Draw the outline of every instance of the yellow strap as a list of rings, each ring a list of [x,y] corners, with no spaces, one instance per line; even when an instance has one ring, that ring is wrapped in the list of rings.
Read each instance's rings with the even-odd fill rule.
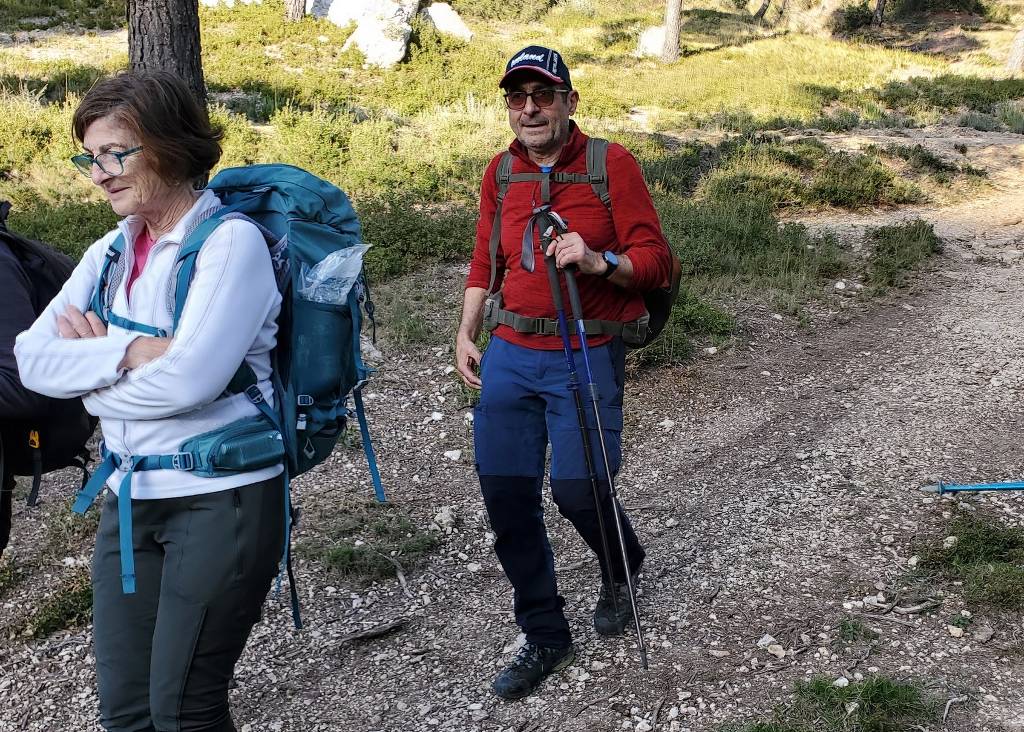
[[[34,449],[40,449],[40,438],[38,430],[31,430],[29,434],[29,446]]]

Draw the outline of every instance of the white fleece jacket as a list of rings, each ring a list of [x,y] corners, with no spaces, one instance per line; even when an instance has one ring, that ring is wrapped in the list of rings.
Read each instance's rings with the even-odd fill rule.
[[[219,398],[244,358],[253,369],[265,398],[272,404],[270,353],[276,342],[276,320],[281,303],[266,242],[257,228],[246,220],[229,220],[218,226],[205,243],[197,259],[194,277],[173,341],[163,356],[133,370],[117,369],[128,346],[139,334],[109,324],[106,337],[64,340],[58,333],[57,319],[68,303],[87,311],[106,252],[119,232],[125,235],[125,273],[131,272],[133,261],[132,245],[144,222],[131,216],[90,247],[66,284],[31,327],[17,337],[15,351],[22,381],[29,389],[56,398],[82,397],[87,411],[99,417],[106,448],[123,456],[173,454],[186,439],[259,413],[244,395]],[[174,276],[176,255],[194,222],[221,203],[212,191],[205,191],[179,223],[153,245],[144,269],[127,297],[127,273],[117,286],[111,311],[131,320],[171,331],[172,319],[168,306],[169,283]],[[137,472],[133,478],[132,498],[168,498],[219,491],[265,480],[283,472],[280,465],[256,471],[217,478],[201,478],[188,472],[169,470]],[[124,473],[116,470],[107,483],[116,493]]]

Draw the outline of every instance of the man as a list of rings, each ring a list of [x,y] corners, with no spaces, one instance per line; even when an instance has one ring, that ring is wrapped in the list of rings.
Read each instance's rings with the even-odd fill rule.
[[[671,264],[669,248],[637,162],[627,150],[613,143],[607,149],[608,205],[599,198],[587,179],[587,138],[571,119],[580,100],[561,55],[550,49],[532,45],[512,57],[501,80],[515,141],[510,146],[512,179],[502,186],[496,178],[505,154],[493,158],[483,177],[476,245],[466,285],[461,323],[456,338],[457,369],[467,386],[483,389],[474,420],[476,464],[484,500],[496,538],[495,551],[513,587],[516,619],[527,640],[512,663],[493,681],[494,693],[512,700],[530,694],[545,676],[570,664],[576,655],[556,584],[552,552],[543,520],[541,493],[547,443],[551,445],[551,491],[558,508],[597,555],[602,569],[602,585],[594,617],[595,630],[601,635],[620,635],[633,620],[625,573],[637,574],[646,555],[625,515],[621,516],[630,567],[624,567],[601,453],[594,455],[602,493],[601,514],[611,558],[604,557],[597,509],[568,378],[562,339],[549,325],[556,314],[542,257],[553,256],[559,269],[576,268],[584,317],[615,324],[640,322],[645,314],[643,293],[667,282]],[[620,469],[624,356],[623,340],[607,332],[588,338],[593,374],[601,399],[601,421],[612,474]],[[547,204],[568,223],[568,231],[554,238],[543,252],[531,219],[535,209]],[[484,323],[484,305],[491,291],[502,285],[503,304],[490,304],[499,321],[483,357],[475,344]],[[499,217],[494,272],[491,267],[491,231]],[[591,428],[590,442],[597,451],[598,434]],[[499,191],[505,191],[499,212]]]

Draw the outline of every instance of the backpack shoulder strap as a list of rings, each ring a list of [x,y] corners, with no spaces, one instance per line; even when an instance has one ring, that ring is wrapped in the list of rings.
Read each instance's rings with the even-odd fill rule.
[[[605,139],[592,137],[587,140],[586,158],[589,181],[594,192],[610,212],[611,209],[611,199],[608,186],[607,165],[607,153],[609,142]]]
[[[112,270],[122,257],[125,247],[125,239],[123,233],[119,233],[113,242],[109,245],[102,264],[98,278],[97,285],[93,293],[90,308],[101,320],[105,325],[109,322],[109,302],[108,293],[111,283],[111,274]]]
[[[173,298],[172,332],[176,332],[195,270],[196,260],[206,240],[221,223],[232,218],[239,218],[238,213],[248,204],[262,195],[262,191],[255,191],[232,205],[210,210],[188,234],[182,244],[177,256],[177,274],[174,287]]]
[[[496,171],[496,180],[498,188],[497,204],[492,223],[492,228],[489,243],[490,273],[490,281],[488,287],[488,293],[493,292],[496,277],[497,259],[497,251],[500,243],[501,231],[501,217],[503,200],[508,190],[511,180],[511,174],[513,159],[511,152],[506,151],[503,155]]]

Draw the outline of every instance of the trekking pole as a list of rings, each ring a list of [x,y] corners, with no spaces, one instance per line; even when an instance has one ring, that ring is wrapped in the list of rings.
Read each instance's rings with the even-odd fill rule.
[[[601,545],[607,576],[608,585],[612,599],[615,616],[619,613],[617,596],[614,590],[614,577],[612,571],[612,556],[607,537],[600,497],[600,489],[586,420],[584,403],[580,391],[579,377],[574,358],[555,259],[547,255],[546,251],[552,239],[551,234],[557,223],[548,216],[548,226],[542,226],[541,246],[544,256],[551,293],[563,346],[568,374],[568,382],[567,387],[573,396],[585,459],[585,463],[592,489],[601,541]],[[547,213],[539,210],[538,214]]]
[[[647,655],[638,613],[627,548],[619,510],[617,493],[606,446],[600,415],[598,394],[591,367],[586,333],[578,287],[575,278],[575,265],[563,269],[572,312],[579,340],[586,386],[594,414],[598,440],[601,450],[601,454],[608,482],[613,514],[623,560],[623,565],[643,669],[648,669]],[[567,228],[559,217],[555,223],[560,233],[565,233]],[[555,218],[558,215],[551,212]],[[614,594],[614,585],[611,589]]]
[[[940,495],[950,492],[983,491],[1024,490],[1024,482],[1005,482],[989,483],[967,484],[953,484],[940,481],[937,484],[924,486],[920,489],[923,491],[936,493]]]

